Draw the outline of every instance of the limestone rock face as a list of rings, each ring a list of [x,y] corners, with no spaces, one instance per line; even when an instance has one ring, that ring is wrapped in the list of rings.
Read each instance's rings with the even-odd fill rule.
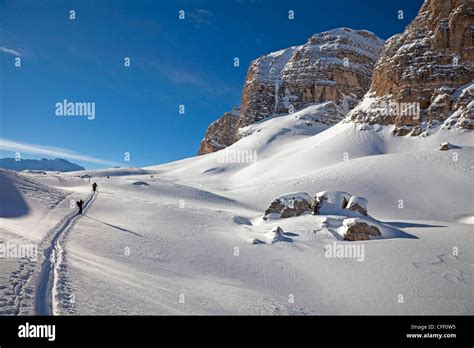
[[[227,119],[215,122],[209,127],[198,154],[203,154],[216,151],[237,141],[240,136],[236,130],[276,114],[286,114],[295,112],[311,105],[327,101],[333,101],[344,109],[345,114],[358,103],[370,87],[373,66],[381,53],[384,41],[369,31],[339,28],[313,35],[305,44],[288,48],[259,57],[250,64],[242,92],[241,109],[236,126]],[[235,136],[231,142],[230,138],[232,132]]]
[[[357,31],[347,28],[340,28],[313,35],[304,45],[287,48],[261,57],[255,60],[250,64],[242,94],[241,114],[238,125],[239,128],[255,122],[273,114],[284,114],[301,109],[315,103],[332,100],[348,110],[353,107],[369,88],[373,66],[377,60],[383,46],[383,41],[370,32],[362,30]]]
[[[453,93],[462,86],[466,86],[474,80],[474,0],[426,0],[417,16],[402,34],[396,35],[388,40],[378,61],[374,68],[371,88],[361,104],[349,113],[348,119],[356,122],[396,126],[394,133],[398,135],[418,135],[422,132],[418,128],[426,128],[438,122],[443,122],[461,107],[454,103]],[[471,118],[463,114],[463,121],[457,124],[458,128],[472,129]],[[419,110],[406,110],[410,105]],[[467,105],[462,106],[466,109]]]
[[[198,155],[201,155],[214,152],[225,148],[233,143],[237,128],[238,117],[240,116],[240,108],[234,108],[231,112],[227,112],[217,120],[212,123],[208,128],[199,148]]]
[[[443,128],[447,129],[456,128],[466,129],[470,130],[474,129],[474,81],[469,84],[461,87],[452,94],[451,98],[451,102],[453,111],[447,120],[443,123]]]

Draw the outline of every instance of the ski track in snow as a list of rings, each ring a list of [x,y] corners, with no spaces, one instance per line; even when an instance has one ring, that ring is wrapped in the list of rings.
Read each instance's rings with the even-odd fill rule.
[[[80,216],[74,212],[67,215],[54,229],[51,241],[48,247],[44,249],[44,260],[41,267],[36,288],[35,301],[35,315],[55,315],[59,314],[58,293],[57,289],[59,285],[61,263],[63,258],[63,249],[60,243],[61,240],[73,226]],[[94,200],[96,195],[92,193],[84,203],[83,214],[85,213]]]
[[[474,144],[468,134],[448,132],[417,139],[402,139],[392,136],[391,129],[361,131],[355,125],[340,123],[327,129],[317,128],[301,131],[302,118],[318,111],[312,109],[285,116],[279,116],[249,127],[251,133],[228,148],[236,151],[257,150],[259,161],[251,164],[223,163],[216,153],[144,169],[124,168],[85,171],[71,174],[34,176],[26,174],[9,174],[5,184],[16,185],[25,202],[32,205],[31,216],[19,219],[3,219],[2,238],[20,241],[42,240],[38,249],[43,251],[36,264],[22,266],[9,278],[10,264],[1,280],[9,285],[0,287],[0,313],[50,315],[64,314],[95,315],[138,314],[251,314],[289,315],[312,314],[472,314],[474,306],[472,264],[472,176]],[[357,243],[365,246],[364,263],[349,257],[326,257],[325,247],[339,240],[337,232],[347,214],[319,216],[304,215],[263,222],[262,214],[275,197],[298,191],[312,195],[323,190],[346,191],[369,199],[369,214],[384,224],[386,233],[398,229],[417,238],[406,238],[399,232],[387,239]],[[85,174],[98,179],[104,190],[96,203],[92,195],[86,198],[84,214],[94,202],[94,214],[75,226],[78,217],[61,202],[70,197],[66,192],[87,196],[89,188],[80,177]],[[291,237],[273,244],[250,244],[249,240],[261,238],[278,225]],[[456,144],[459,160],[453,162],[451,153],[436,151],[442,139]],[[403,294],[405,305],[398,303],[397,294]],[[351,152],[347,160],[340,158],[344,151]],[[397,205],[399,198],[404,200],[403,210]],[[186,302],[180,303],[178,297],[186,294]],[[289,303],[289,294],[294,295],[295,303]],[[38,220],[43,222],[41,228],[35,229]],[[126,246],[131,253],[123,254]]]

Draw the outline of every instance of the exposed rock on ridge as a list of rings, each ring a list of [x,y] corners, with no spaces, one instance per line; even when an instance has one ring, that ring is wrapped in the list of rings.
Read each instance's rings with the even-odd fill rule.
[[[373,73],[372,85],[363,102],[349,113],[348,119],[362,123],[389,125],[396,125],[394,133],[398,135],[419,135],[427,128],[439,125],[456,113],[455,120],[452,119],[447,127],[455,126],[459,128],[473,129],[473,107],[468,105],[472,99],[472,90],[471,83],[474,77],[474,0],[426,0],[416,17],[402,34],[396,35],[388,40]],[[413,107],[413,111],[407,110],[402,104]]]
[[[227,112],[209,126],[199,148],[198,155],[201,155],[214,152],[225,148],[233,143],[237,129],[237,124],[240,113],[240,108],[234,108],[231,112]]]
[[[288,48],[259,57],[250,64],[242,93],[241,110],[238,118],[229,118],[227,113],[209,127],[199,149],[199,155],[221,150],[239,139],[238,129],[276,114],[288,114],[314,104],[326,101],[334,101],[343,108],[346,112],[353,108],[369,89],[373,67],[383,47],[383,41],[370,31],[339,28],[313,35],[305,44]],[[230,134],[234,135],[232,140]]]

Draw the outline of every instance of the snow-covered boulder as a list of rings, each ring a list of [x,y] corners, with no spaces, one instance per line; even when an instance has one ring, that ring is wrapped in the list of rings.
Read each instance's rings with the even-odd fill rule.
[[[265,240],[267,244],[272,244],[279,241],[284,241],[288,240],[288,238],[284,236],[284,232],[282,228],[278,226],[277,226],[273,228],[268,232],[264,234]]]
[[[450,146],[449,142],[444,142],[442,143],[441,143],[438,149],[438,150],[442,151],[446,151],[450,149],[451,148],[451,144]]]
[[[318,214],[325,214],[323,215],[332,214],[340,214],[342,209],[345,209],[351,197],[352,196],[348,193],[340,191],[324,191],[316,193],[313,199],[312,206],[313,211]]]
[[[318,193],[313,197],[312,208],[313,212],[320,215],[346,215],[348,209],[359,213],[363,215],[367,215],[367,208],[368,200],[362,197],[353,196],[347,192],[337,191],[323,191]]]
[[[311,197],[307,193],[303,192],[296,192],[281,196],[277,198],[270,204],[269,208],[265,211],[263,219],[265,220],[270,219],[287,218],[301,215],[311,210]]]
[[[345,199],[346,201],[346,205],[352,195],[346,192],[338,191],[321,191],[323,192],[318,192],[315,196],[315,198],[319,199],[321,202],[324,201],[328,203],[337,205],[343,208],[342,204]]]
[[[367,221],[362,220],[357,218],[351,218],[343,220],[343,225],[338,229],[338,233],[342,236],[344,240],[352,241],[369,240],[373,237],[379,237],[382,235],[379,229],[375,225],[371,224]]]
[[[246,241],[250,244],[272,244],[276,242],[283,241],[291,242],[293,240],[292,239],[286,236],[284,230],[279,226],[275,226],[268,232],[263,234],[261,238],[262,239],[255,238],[251,238]]]
[[[352,196],[349,201],[346,207],[344,208],[351,210],[356,211],[363,215],[367,216],[367,204],[368,202],[366,198],[360,197]]]

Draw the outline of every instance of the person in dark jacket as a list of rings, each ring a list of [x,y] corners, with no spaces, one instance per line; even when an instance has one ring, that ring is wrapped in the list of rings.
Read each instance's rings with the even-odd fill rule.
[[[324,196],[320,197],[316,196],[313,201],[312,208],[313,206],[313,215],[318,215],[321,213],[319,212],[322,205],[322,201],[324,201]]]
[[[97,184],[94,182],[92,185],[93,193],[95,193],[97,189]]]
[[[316,200],[313,204],[313,215],[317,215],[321,214],[319,212],[321,205],[319,201],[320,200]]]
[[[78,214],[78,215],[83,213],[83,205],[84,201],[82,199],[76,202],[76,203],[79,209]]]

